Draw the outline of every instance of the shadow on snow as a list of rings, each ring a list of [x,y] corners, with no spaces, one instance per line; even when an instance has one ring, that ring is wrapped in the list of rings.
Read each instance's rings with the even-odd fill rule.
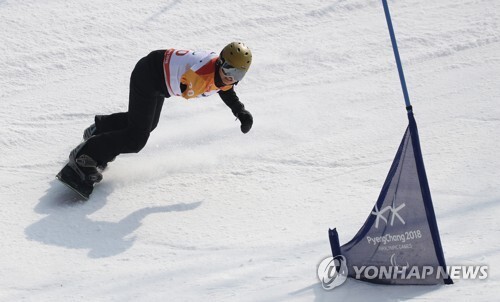
[[[35,208],[35,212],[49,215],[25,228],[25,233],[28,239],[38,241],[45,244],[74,249],[89,249],[88,256],[92,258],[100,258],[113,256],[124,252],[134,244],[136,238],[130,235],[140,227],[142,219],[151,214],[193,210],[200,206],[202,202],[180,203],[172,205],[148,207],[137,210],[117,222],[92,220],[88,216],[102,208],[105,204],[110,190],[101,194],[95,194],[100,192],[95,192],[89,201],[83,202],[79,201],[75,194],[55,180],[50,183],[50,186],[45,195],[40,198],[39,202]]]

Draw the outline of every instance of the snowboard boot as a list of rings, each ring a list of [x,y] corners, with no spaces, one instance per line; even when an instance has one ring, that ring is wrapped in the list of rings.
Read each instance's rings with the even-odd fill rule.
[[[86,182],[90,184],[99,183],[102,179],[102,175],[97,169],[98,165],[96,161],[89,156],[85,154],[78,155],[79,151],[82,149],[86,142],[84,142],[71,151],[68,164],[77,174],[82,182]]]
[[[86,142],[84,142],[74,149],[70,154],[68,163],[56,176],[60,181],[80,195],[85,199],[88,199],[93,190],[94,184],[100,182],[102,179],[102,174],[96,169],[97,163],[92,158],[85,154],[77,155]]]
[[[83,137],[84,141],[86,141],[95,135],[96,135],[97,130],[96,125],[95,123],[91,125],[84,130]],[[100,171],[104,171],[107,167],[107,164],[109,163],[104,163],[102,164],[97,166],[97,167]],[[116,157],[114,157],[114,158],[110,160],[110,162],[114,161]]]
[[[96,131],[96,127],[95,123],[85,129],[83,135],[83,140],[85,141],[89,139],[91,137],[95,135]]]

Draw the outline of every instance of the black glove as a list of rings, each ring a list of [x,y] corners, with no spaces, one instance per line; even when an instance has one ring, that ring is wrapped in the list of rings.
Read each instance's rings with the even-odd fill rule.
[[[241,130],[243,133],[247,133],[251,128],[253,123],[253,118],[250,112],[244,109],[238,113],[237,116],[241,123]]]

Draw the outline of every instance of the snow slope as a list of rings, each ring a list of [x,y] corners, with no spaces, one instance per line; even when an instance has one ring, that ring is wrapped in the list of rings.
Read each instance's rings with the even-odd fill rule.
[[[342,301],[390,301],[413,300],[492,301],[498,299],[500,255],[500,162],[497,154],[500,147],[500,87],[500,2],[496,0],[389,1],[416,118],[447,264],[489,264],[490,274],[488,281],[459,280],[454,286],[378,286],[352,280],[330,292],[323,291],[316,277],[316,265],[329,254],[327,228],[338,227],[342,244],[354,236],[374,204],[407,123],[396,69],[380,0],[312,1],[141,1],[24,1],[0,0],[0,201],[0,301]],[[246,79],[236,88],[240,98],[255,117],[254,129],[243,136],[229,109],[215,96],[188,102],[179,98],[167,98],[158,127],[142,153],[122,156],[112,163],[88,203],[75,202],[73,193],[53,179],[95,115],[126,110],[129,75],[138,59],[157,48],[220,49],[231,40],[244,40],[254,52],[254,62]]]

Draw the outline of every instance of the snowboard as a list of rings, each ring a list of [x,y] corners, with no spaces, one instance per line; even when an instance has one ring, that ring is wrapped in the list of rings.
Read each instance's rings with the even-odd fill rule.
[[[74,170],[67,164],[56,176],[56,178],[79,195],[86,200],[88,200],[93,190],[93,185],[85,182],[82,182],[80,178]]]

